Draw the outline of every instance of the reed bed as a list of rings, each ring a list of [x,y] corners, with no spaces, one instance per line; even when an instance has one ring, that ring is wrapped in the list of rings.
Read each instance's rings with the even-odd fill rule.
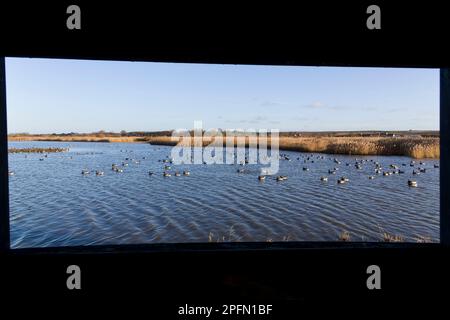
[[[325,136],[309,137],[281,136],[278,141],[279,149],[292,151],[350,155],[385,155],[408,156],[414,158],[434,158],[436,159],[440,157],[440,141],[439,137],[425,137],[417,136],[395,137],[329,137]],[[185,145],[189,144],[199,146],[206,146],[213,142],[218,146],[233,145],[231,146],[259,147],[258,139],[251,140],[247,137],[238,137],[234,136],[228,137],[173,138],[170,136],[157,136],[139,137],[135,136],[117,137],[73,136],[33,136],[21,136],[9,137],[9,141],[54,141],[77,142],[120,142],[124,143],[139,142],[150,143],[156,145],[160,145],[173,146],[178,144]],[[267,138],[267,146],[271,147],[271,138]]]

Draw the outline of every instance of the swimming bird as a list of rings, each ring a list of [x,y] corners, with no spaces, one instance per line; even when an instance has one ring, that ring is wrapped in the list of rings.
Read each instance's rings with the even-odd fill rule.
[[[185,176],[189,176],[190,174],[190,172],[186,170],[184,171],[183,172],[184,177]]]
[[[176,171],[174,175],[178,177],[181,176],[181,173],[177,171]]]
[[[323,176],[319,179],[322,181],[328,181],[328,177]]]
[[[305,167],[303,167],[303,171],[309,171],[309,168]]]
[[[276,180],[278,181],[282,181],[287,180],[287,176],[283,176],[279,175],[281,176],[277,176]]]
[[[86,169],[83,169],[81,173],[82,175],[86,175],[90,174],[90,171]]]
[[[238,169],[237,172],[239,173],[243,173],[246,171],[243,169]]]
[[[439,168],[439,164],[434,164],[434,168]]]
[[[166,177],[170,177],[171,175],[171,174],[167,172],[163,172],[163,176]]]
[[[10,171],[9,169],[8,174],[10,176],[16,175],[15,174],[15,172],[14,171]]]
[[[258,180],[263,181],[266,179],[266,176],[262,175],[259,175],[258,178]]]
[[[413,180],[408,180],[408,186],[412,187],[416,187],[418,186],[417,181]]]
[[[371,180],[375,178],[374,176],[369,176],[370,181]]]
[[[153,176],[154,174],[154,172],[150,171],[149,172],[149,176]]]
[[[336,171],[329,169],[328,172],[330,174],[336,174]]]
[[[166,170],[170,170],[171,168],[171,166],[166,166],[168,165],[164,166],[165,171]]]
[[[104,174],[104,172],[102,171],[97,170],[96,172],[95,172],[97,176],[103,176]]]

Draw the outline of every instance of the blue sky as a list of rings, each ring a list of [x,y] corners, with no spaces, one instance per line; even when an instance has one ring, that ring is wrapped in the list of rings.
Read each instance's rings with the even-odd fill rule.
[[[439,69],[350,68],[222,65],[103,61],[6,58],[8,133],[51,133],[72,132],[158,130],[192,128],[196,120],[203,120],[203,128],[243,129],[254,128],[307,131],[350,130],[439,130]]]

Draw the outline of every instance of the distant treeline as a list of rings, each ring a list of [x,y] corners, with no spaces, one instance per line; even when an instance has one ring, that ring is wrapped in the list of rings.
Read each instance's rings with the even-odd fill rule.
[[[408,131],[321,131],[315,132],[293,131],[286,131],[278,133],[280,137],[440,137],[440,131],[424,130],[410,130]],[[163,136],[171,137],[174,130],[154,131],[130,131],[128,132],[123,130],[120,132],[115,132],[101,131],[89,133],[78,133],[74,132],[66,133],[36,134],[23,133],[9,134],[9,137],[43,136],[66,137],[76,136],[77,137],[93,137],[97,138],[114,137],[165,137]],[[189,133],[192,137],[194,135],[194,131],[190,129]],[[234,132],[230,132],[239,135],[239,131]]]

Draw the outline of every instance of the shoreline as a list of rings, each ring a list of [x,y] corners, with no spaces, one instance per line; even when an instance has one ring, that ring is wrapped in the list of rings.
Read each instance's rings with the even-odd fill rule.
[[[440,137],[405,136],[407,137],[376,137],[372,136],[368,137],[348,136],[279,136],[279,151],[290,151],[344,155],[375,156],[406,156],[417,159],[428,158],[436,159],[440,158]],[[149,143],[153,145],[172,146],[179,144],[183,146],[189,138],[185,138],[180,144],[180,138],[174,141],[171,136],[129,136],[125,137],[107,136],[102,137],[88,136],[68,136],[28,135],[26,136],[8,136],[8,142],[87,142],[110,143]],[[236,136],[223,138],[222,141],[209,137],[204,137],[198,141],[191,137],[188,143],[205,146],[213,143],[218,146],[222,146],[229,145],[247,147],[250,145],[248,137],[240,137],[239,145]],[[257,140],[253,140],[252,147],[259,147]],[[270,136],[267,141],[267,147],[270,148],[271,142]]]

